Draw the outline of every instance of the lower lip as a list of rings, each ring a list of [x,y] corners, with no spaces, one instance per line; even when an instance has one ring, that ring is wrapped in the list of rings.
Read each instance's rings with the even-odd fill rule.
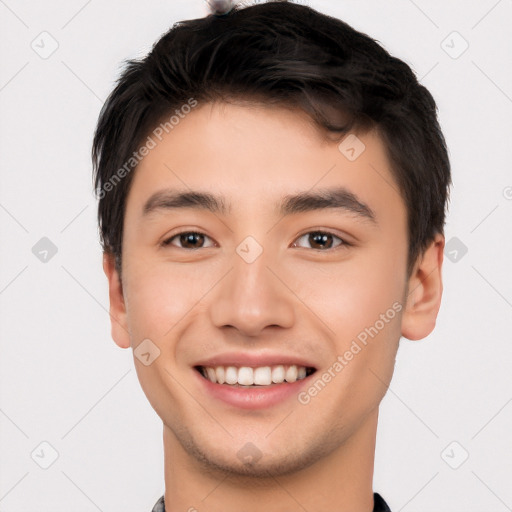
[[[280,403],[294,396],[296,397],[305,383],[309,382],[309,378],[316,372],[302,379],[292,383],[275,384],[267,386],[249,387],[238,387],[229,385],[214,383],[202,376],[195,368],[194,372],[206,390],[206,392],[215,398],[235,407],[243,409],[264,409]]]

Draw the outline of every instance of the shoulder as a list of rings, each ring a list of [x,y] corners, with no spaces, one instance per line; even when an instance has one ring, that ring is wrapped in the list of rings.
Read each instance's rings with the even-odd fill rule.
[[[164,500],[164,496],[162,495],[153,507],[151,512],[165,512]]]
[[[385,501],[380,494],[376,493],[374,493],[374,507],[373,512],[391,512],[390,508],[389,507]]]

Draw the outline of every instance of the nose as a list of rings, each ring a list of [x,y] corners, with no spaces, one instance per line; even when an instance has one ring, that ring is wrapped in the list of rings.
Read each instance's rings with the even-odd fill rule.
[[[259,336],[268,327],[278,327],[289,328],[294,324],[295,314],[294,295],[286,285],[286,276],[279,271],[279,266],[268,260],[264,251],[255,261],[248,263],[236,253],[233,257],[233,265],[230,272],[217,284],[214,296],[212,297],[210,313],[212,323],[219,328],[233,328],[241,335],[249,337]]]

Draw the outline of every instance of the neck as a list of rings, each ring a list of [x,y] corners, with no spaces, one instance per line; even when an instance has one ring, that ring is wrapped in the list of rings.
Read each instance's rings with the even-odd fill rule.
[[[280,476],[269,475],[268,478],[233,475],[213,469],[205,468],[205,463],[198,461],[183,449],[172,431],[165,424],[163,434],[165,474],[165,494],[166,512],[186,511],[199,512],[206,510],[210,512],[255,512],[263,510],[267,512],[280,512],[293,509],[314,512],[333,510],[337,512],[372,512],[374,506],[372,485],[378,412],[378,407],[369,414],[358,428],[344,443],[319,461],[297,472]]]

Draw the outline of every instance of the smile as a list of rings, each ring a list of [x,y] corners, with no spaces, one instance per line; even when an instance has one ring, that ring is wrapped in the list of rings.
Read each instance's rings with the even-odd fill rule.
[[[293,383],[297,381],[305,378],[314,372],[315,368],[296,365],[274,365],[256,367],[242,366],[238,367],[234,366],[198,366],[196,368],[203,377],[213,383],[227,385],[237,387],[246,387],[269,386],[273,384]]]

